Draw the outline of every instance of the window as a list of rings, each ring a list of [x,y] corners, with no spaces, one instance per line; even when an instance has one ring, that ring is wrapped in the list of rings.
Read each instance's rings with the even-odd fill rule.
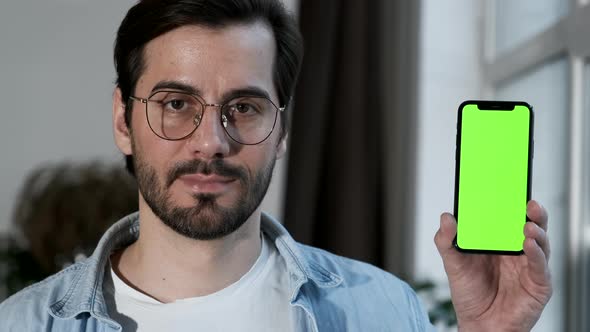
[[[590,159],[590,63],[590,41],[587,37],[590,30],[590,6],[583,0],[568,1],[560,0],[488,0],[485,12],[486,23],[485,60],[483,67],[483,78],[487,97],[496,99],[523,100],[531,103],[535,112],[535,158],[533,164],[533,196],[544,204],[550,214],[549,236],[552,244],[552,254],[550,262],[555,290],[553,297],[537,326],[539,331],[590,331],[590,319],[587,314],[590,307]]]

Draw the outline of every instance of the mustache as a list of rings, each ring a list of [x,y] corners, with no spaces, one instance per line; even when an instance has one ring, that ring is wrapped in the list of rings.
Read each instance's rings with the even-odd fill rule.
[[[244,168],[232,165],[220,159],[216,159],[208,162],[200,159],[193,160],[190,160],[177,163],[168,173],[166,179],[166,186],[170,187],[175,180],[184,175],[193,174],[200,174],[209,175],[214,174],[225,177],[238,179],[243,182],[247,181],[248,173]]]

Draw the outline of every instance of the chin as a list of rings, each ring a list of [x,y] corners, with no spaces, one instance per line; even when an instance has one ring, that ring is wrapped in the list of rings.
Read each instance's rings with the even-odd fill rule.
[[[189,193],[189,206],[194,206],[195,203],[199,204],[201,202],[212,202],[221,207],[226,208],[230,208],[235,207],[238,202],[238,199],[240,195],[236,192],[226,192],[222,193]]]

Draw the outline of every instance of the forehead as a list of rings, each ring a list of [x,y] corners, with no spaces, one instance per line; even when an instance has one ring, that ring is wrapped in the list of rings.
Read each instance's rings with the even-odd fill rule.
[[[147,44],[144,53],[145,68],[138,84],[138,90],[152,89],[159,81],[178,81],[193,86],[205,95],[217,96],[229,89],[245,86],[256,86],[266,90],[272,95],[276,96],[273,84],[273,70],[274,56],[276,51],[273,33],[269,26],[261,22],[257,22],[249,24],[234,24],[216,28],[194,25],[180,27],[156,38]]]

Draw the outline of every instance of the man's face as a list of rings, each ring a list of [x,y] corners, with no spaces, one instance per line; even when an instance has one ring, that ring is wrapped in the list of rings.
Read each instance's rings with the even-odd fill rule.
[[[134,101],[131,128],[131,143],[138,182],[142,199],[163,222],[179,233],[192,238],[204,240],[223,237],[237,230],[259,206],[268,187],[277,154],[284,153],[284,142],[280,142],[280,131],[278,125],[267,140],[257,145],[241,145],[228,137],[220,121],[220,110],[216,107],[207,107],[196,131],[184,140],[170,141],[160,138],[153,133],[147,124],[144,104]],[[275,51],[274,38],[270,29],[264,24],[256,23],[247,25],[231,25],[223,28],[213,29],[200,26],[185,26],[167,33],[149,42],[144,51],[145,69],[136,86],[135,95],[144,98],[159,90],[192,89],[207,103],[222,104],[231,94],[238,94],[242,90],[256,89],[265,92],[275,104],[279,105],[277,94],[273,84],[273,63]]]

